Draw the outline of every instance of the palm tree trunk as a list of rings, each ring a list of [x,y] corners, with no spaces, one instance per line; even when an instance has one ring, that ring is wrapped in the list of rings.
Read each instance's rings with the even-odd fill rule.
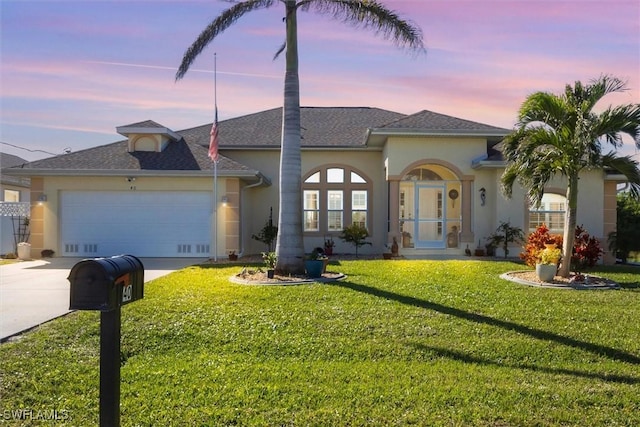
[[[568,177],[568,183],[566,197],[568,204],[565,214],[565,223],[563,237],[563,259],[558,273],[561,277],[568,278],[570,274],[571,261],[575,236],[577,208],[578,184],[578,176],[576,175]]]
[[[298,67],[296,0],[286,0],[286,68],[284,86],[284,94],[283,117],[280,161],[278,234],[276,247],[277,259],[276,270],[282,274],[299,274],[304,273],[304,253],[302,220],[301,175],[301,151],[300,99]]]

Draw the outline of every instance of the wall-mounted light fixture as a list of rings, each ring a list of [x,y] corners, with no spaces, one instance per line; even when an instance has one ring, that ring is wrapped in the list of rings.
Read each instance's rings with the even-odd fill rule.
[[[225,194],[225,196],[222,196],[221,201],[224,206],[226,206],[228,203],[228,198]]]
[[[134,177],[128,177],[126,178],[128,182],[133,182],[137,179]]]
[[[47,196],[46,194],[42,194],[38,197],[37,202],[38,200],[38,205],[42,205],[43,203],[47,201]]]

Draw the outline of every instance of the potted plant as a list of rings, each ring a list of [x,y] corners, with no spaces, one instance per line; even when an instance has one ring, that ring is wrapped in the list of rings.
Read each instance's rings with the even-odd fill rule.
[[[326,264],[325,265],[325,260],[328,261],[328,259],[324,254],[321,248],[316,248],[305,258],[305,268],[308,277],[313,278],[317,278],[321,277]],[[320,251],[317,250],[320,249]]]
[[[324,254],[328,256],[334,255],[333,254],[333,249],[335,245],[335,243],[331,236],[327,237],[329,238],[325,238],[324,243]]]
[[[238,255],[235,252],[235,250],[231,250],[233,251],[229,251],[229,255],[228,256],[230,261],[236,261],[238,259]]]
[[[391,251],[390,245],[389,244],[385,244],[385,250],[382,255],[383,255],[383,259],[388,260],[392,259],[393,254]]]
[[[27,260],[31,259],[31,245],[28,241],[30,236],[30,232],[29,228],[30,222],[30,218],[26,216],[20,216],[18,222],[18,229],[14,233],[14,238],[17,243],[16,246],[16,254],[20,260]]]
[[[274,276],[275,268],[277,260],[276,252],[262,252],[262,258],[267,268],[267,277],[269,278],[273,278]]]
[[[482,249],[480,244],[480,240],[479,239],[478,245],[475,250],[474,253],[475,256],[484,256],[485,254],[485,253],[484,249]]]
[[[536,265],[536,272],[537,276],[541,281],[546,282],[552,281],[556,274],[559,261],[561,257],[562,251],[553,244],[549,244],[546,248],[539,251],[538,254],[538,259]]]

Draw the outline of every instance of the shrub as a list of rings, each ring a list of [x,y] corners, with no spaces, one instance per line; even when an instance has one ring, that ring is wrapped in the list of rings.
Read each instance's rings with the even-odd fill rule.
[[[524,238],[524,234],[521,228],[517,227],[512,227],[508,221],[506,222],[501,222],[500,224],[494,233],[488,237],[488,246],[498,247],[502,244],[505,260],[508,256],[509,252],[509,243],[523,242]]]
[[[560,248],[555,247],[553,248],[547,248],[543,249],[538,252],[537,261],[538,263],[543,264],[557,265],[561,258],[562,252]]]
[[[595,237],[591,237],[581,225],[576,227],[575,234],[575,238],[573,250],[573,254],[571,260],[572,269],[576,272],[584,271],[586,268],[595,266],[599,259],[603,253],[599,241]]]
[[[549,233],[549,229],[545,224],[541,224],[535,231],[529,234],[523,251],[519,256],[525,263],[527,265],[532,267],[536,265],[540,251],[544,249],[546,244],[555,244],[557,248],[562,248],[563,239],[561,235]]]
[[[277,261],[277,257],[276,252],[262,252],[262,258],[265,264],[268,269],[275,269],[275,268]]]

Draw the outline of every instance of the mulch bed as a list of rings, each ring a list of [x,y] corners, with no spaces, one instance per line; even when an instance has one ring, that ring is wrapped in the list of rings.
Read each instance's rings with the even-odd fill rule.
[[[593,289],[598,289],[602,290],[609,289],[619,289],[619,285],[615,282],[611,280],[597,276],[591,275],[585,275],[585,281],[576,280],[576,275],[572,273],[569,278],[564,278],[556,275],[551,282],[544,282],[539,279],[534,271],[527,270],[521,271],[513,271],[501,275],[502,278],[519,283],[531,286],[555,288],[568,289],[580,289],[584,290]]]

